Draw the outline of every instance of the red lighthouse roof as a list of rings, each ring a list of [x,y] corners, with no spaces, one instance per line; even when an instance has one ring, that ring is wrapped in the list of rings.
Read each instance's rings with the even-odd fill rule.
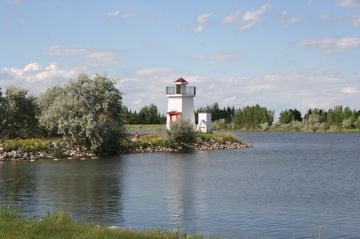
[[[177,83],[183,83],[187,84],[188,83],[185,79],[181,78],[178,79],[174,82]]]

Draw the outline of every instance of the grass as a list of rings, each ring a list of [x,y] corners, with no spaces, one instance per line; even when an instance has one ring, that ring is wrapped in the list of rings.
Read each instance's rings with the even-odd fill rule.
[[[198,137],[202,140],[206,142],[208,142],[211,140],[212,140],[219,143],[232,142],[242,142],[237,135],[226,132],[227,133],[223,132],[217,131],[213,133],[205,133],[197,132],[196,135]]]
[[[23,218],[11,211],[5,210],[0,210],[0,238],[29,239],[65,239],[69,238],[74,239],[119,239],[117,238],[131,239],[135,238],[142,239],[171,239],[188,238],[199,239],[204,237],[196,235],[189,235],[181,233],[178,231],[164,231],[156,229],[145,231],[135,231],[121,228],[113,229],[108,228],[85,223],[75,223],[67,213],[59,211],[46,215],[40,220]]]
[[[8,151],[16,150],[20,149],[24,152],[30,152],[43,151],[48,149],[48,146],[50,142],[54,140],[53,138],[29,138],[27,139],[4,139],[2,143],[4,148]]]
[[[139,124],[135,125],[125,125],[125,129],[129,132],[133,133],[137,132],[147,134],[160,134],[164,133],[165,129],[166,129],[165,124]]]
[[[121,148],[125,150],[128,149],[141,148],[145,148],[155,146],[159,146],[164,147],[166,144],[165,140],[163,136],[158,134],[147,134],[145,135],[140,135],[135,141],[135,135],[131,135],[126,139],[121,142]]]

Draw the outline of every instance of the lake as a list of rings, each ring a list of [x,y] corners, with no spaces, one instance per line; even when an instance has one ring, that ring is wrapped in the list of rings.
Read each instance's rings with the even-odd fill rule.
[[[239,135],[244,141],[254,145],[251,149],[217,151],[203,151],[191,153],[163,153],[131,154],[99,160],[82,161],[74,160],[24,162],[0,162],[0,202],[6,203],[9,195],[13,194],[13,203],[23,215],[30,217],[38,217],[57,209],[68,211],[76,220],[88,221],[103,225],[112,225],[137,229],[146,229],[159,228],[169,230],[178,229],[184,231],[229,238],[360,238],[360,133],[311,133],[233,132]]]

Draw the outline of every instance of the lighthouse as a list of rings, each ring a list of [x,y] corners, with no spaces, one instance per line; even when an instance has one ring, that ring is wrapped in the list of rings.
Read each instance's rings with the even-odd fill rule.
[[[188,120],[195,126],[194,103],[194,98],[196,95],[196,86],[188,86],[188,82],[182,78],[180,78],[175,81],[173,86],[166,86],[166,94],[168,98],[167,118],[167,122],[166,126],[169,130],[171,123],[175,121],[180,117],[183,119]]]

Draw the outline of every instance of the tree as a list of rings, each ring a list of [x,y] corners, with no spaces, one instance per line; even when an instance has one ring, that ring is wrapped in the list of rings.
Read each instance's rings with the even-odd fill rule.
[[[152,104],[148,106],[144,106],[140,111],[139,114],[141,121],[141,123],[146,124],[159,124],[161,120],[161,116],[159,112],[158,111],[157,106],[153,104]]]
[[[166,118],[165,116],[160,114],[156,105],[152,104],[151,105],[142,107],[138,114],[135,110],[134,113],[125,106],[123,106],[123,111],[125,115],[125,122],[128,124],[159,124],[164,123],[166,122]]]
[[[288,124],[292,122],[293,121],[302,121],[301,112],[296,109],[286,109],[280,113],[279,122],[283,124]]]
[[[60,112],[56,109],[55,105],[59,103],[59,100],[65,93],[63,88],[59,86],[55,86],[55,87],[50,88],[40,95],[40,96],[37,100],[37,104],[40,110],[41,114],[40,119],[40,123],[44,126],[46,121],[47,136],[54,136],[58,134],[58,123],[60,123],[56,120],[61,116],[57,114]],[[55,111],[50,111],[50,109]]]
[[[5,116],[6,114],[5,99],[2,95],[2,90],[0,87],[0,137],[1,135],[1,131],[3,130],[1,130],[4,126],[6,121],[4,120],[6,120]]]
[[[211,113],[212,122],[218,121],[223,119],[224,120],[225,120],[227,124],[231,123],[232,120],[235,113],[235,109],[233,106],[232,108],[228,106],[227,108],[220,109],[220,108],[217,102],[216,102],[212,104],[214,105],[206,105],[208,106],[197,108],[199,109],[195,112],[196,116],[197,116],[199,112],[204,112]]]
[[[36,136],[40,134],[40,130],[37,118],[36,117],[38,110],[36,103],[36,98],[29,95],[27,90],[17,87],[11,86],[8,87],[4,97],[1,92],[0,95],[0,137],[16,138],[18,137],[23,138]]]
[[[78,78],[61,87],[54,87],[49,89],[39,97],[39,104],[42,112],[39,119],[41,124],[48,130],[55,131],[60,134],[66,136],[70,136],[77,142],[82,142],[93,151],[99,153],[116,153],[119,148],[119,141],[125,136],[123,124],[122,97],[118,89],[115,88],[114,83],[107,76],[99,75],[92,77],[82,73]]]
[[[352,110],[348,107],[343,108],[342,106],[335,106],[335,107],[329,110],[327,116],[327,121],[329,125],[331,125],[335,126],[339,128],[350,128],[355,127],[354,124],[356,122],[358,115],[356,111],[357,110]]]
[[[273,123],[274,117],[274,112],[268,109],[257,104],[258,105],[252,106],[247,106],[242,109],[237,109],[234,116],[234,124],[235,128],[240,129],[260,129],[262,124],[267,123],[270,125]]]

